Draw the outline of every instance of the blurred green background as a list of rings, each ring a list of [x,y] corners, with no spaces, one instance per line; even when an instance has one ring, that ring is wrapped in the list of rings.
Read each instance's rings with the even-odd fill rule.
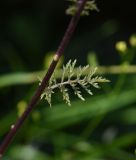
[[[70,90],[72,107],[68,107],[62,100],[61,94],[57,91],[54,95],[52,109],[45,101],[41,101],[34,110],[21,129],[18,133],[12,144],[7,151],[3,160],[96,160],[132,160],[136,159],[135,155],[136,143],[136,50],[136,23],[134,19],[136,13],[134,1],[129,2],[121,0],[117,2],[113,0],[107,1],[97,1],[100,12],[92,12],[89,17],[82,17],[74,35],[66,51],[62,60],[64,64],[70,59],[77,59],[78,65],[85,65],[88,63],[92,66],[98,66],[98,73],[111,80],[108,84],[101,85],[101,90],[92,89],[95,95],[91,96],[84,94],[86,101],[82,102],[75,97]],[[64,0],[42,0],[36,1],[16,0],[8,1],[10,0],[1,1],[0,2],[0,104],[0,142],[2,142],[10,127],[22,112],[31,98],[38,85],[38,77],[44,75],[51,60],[51,56],[57,48],[69,22],[71,16],[66,16],[65,11],[70,3]],[[56,69],[56,74],[59,80],[60,77],[60,70]]]

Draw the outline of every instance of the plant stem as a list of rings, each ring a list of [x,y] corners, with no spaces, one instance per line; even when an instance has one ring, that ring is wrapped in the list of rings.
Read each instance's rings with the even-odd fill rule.
[[[27,108],[20,118],[16,121],[16,123],[11,125],[11,128],[0,147],[0,157],[2,157],[4,153],[7,149],[7,148],[11,142],[13,138],[14,138],[16,133],[23,124],[27,117],[28,117],[32,110],[38,102],[42,93],[47,86],[50,79],[61,56],[64,52],[64,51],[68,44],[71,38],[76,27],[82,11],[87,0],[79,0],[77,4],[77,11],[73,17],[72,18],[64,36],[53,59],[50,66],[48,70],[39,87],[38,87]]]

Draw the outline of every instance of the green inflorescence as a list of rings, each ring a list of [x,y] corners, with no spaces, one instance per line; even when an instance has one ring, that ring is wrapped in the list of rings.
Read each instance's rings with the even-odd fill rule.
[[[99,83],[109,82],[110,81],[100,76],[94,76],[95,72],[96,72],[96,68],[92,70],[89,65],[83,67],[79,66],[80,67],[76,68],[76,72],[75,70],[76,60],[73,61],[73,63],[70,59],[66,65],[67,66],[63,66],[62,74],[61,79],[58,83],[54,76],[51,79],[47,88],[46,88],[41,96],[41,100],[42,99],[44,98],[50,105],[51,107],[51,98],[53,93],[56,88],[60,89],[60,93],[61,92],[63,96],[63,100],[70,106],[71,104],[69,95],[67,86],[71,86],[72,90],[73,90],[75,95],[80,99],[83,101],[85,101],[84,97],[83,97],[81,92],[80,87],[84,89],[87,93],[91,95],[93,94],[90,88],[92,86],[96,88],[100,88],[99,85]],[[85,73],[87,74],[84,74]]]
[[[86,3],[84,8],[81,14],[81,16],[88,16],[90,11],[97,10],[95,11],[99,11],[99,9],[98,9],[96,4],[94,0],[90,0],[92,1],[88,0]],[[69,6],[67,10],[66,9],[66,14],[71,15],[73,16],[73,14],[74,16],[77,11],[77,5],[79,1],[80,0],[69,0],[67,1],[71,1],[73,4]]]

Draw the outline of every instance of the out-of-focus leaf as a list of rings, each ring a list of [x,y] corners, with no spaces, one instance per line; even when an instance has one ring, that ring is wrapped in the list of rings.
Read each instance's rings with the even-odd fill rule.
[[[102,96],[88,98],[85,102],[78,101],[72,102],[72,106],[70,107],[68,107],[64,104],[56,105],[55,104],[51,110],[48,106],[48,108],[42,110],[42,121],[38,125],[30,125],[29,128],[29,132],[27,132],[27,137],[38,137],[43,135],[44,136],[47,132],[52,130],[57,129],[63,128],[81,122],[81,121],[90,119],[99,115],[105,114],[122,108],[132,104],[132,103],[136,102],[136,91],[134,90],[130,91],[128,91],[121,93],[117,95],[112,94],[107,96],[106,95]]]
[[[22,84],[28,84],[33,83],[37,81],[38,81],[38,77],[43,77],[44,74],[45,76],[46,70],[44,71],[30,72],[28,73],[22,72],[6,74],[7,75],[1,75],[0,78],[0,88],[6,87],[8,86]],[[60,77],[61,73],[61,70],[58,70],[56,75],[54,76],[59,77]]]
[[[136,108],[134,107],[129,109],[128,109],[121,113],[120,116],[120,120],[126,124],[136,124]]]
[[[43,77],[45,75],[46,71],[45,69],[45,71],[29,72],[25,72],[11,73],[3,75],[0,75],[0,88],[7,87],[13,85],[14,85],[23,84],[21,85],[33,83],[37,81],[38,81],[38,77]],[[134,65],[130,65],[132,66],[108,66],[110,67],[100,66],[98,67],[97,74],[118,74],[122,73],[127,74],[135,74],[136,72],[136,66]],[[55,72],[55,77],[57,78],[61,78],[62,74],[62,69],[57,69]],[[136,79],[135,76],[133,77],[130,78],[132,79],[128,79],[135,82]],[[73,71],[76,72],[76,69]]]
[[[97,67],[99,64],[97,57],[95,52],[92,51],[88,53],[87,60],[88,64],[93,67]]]
[[[5,87],[11,85],[23,84],[32,83],[36,81],[37,80],[38,82],[38,75],[41,75],[41,72],[35,72],[33,73],[13,73],[1,76],[0,77],[0,88]]]
[[[50,159],[49,156],[48,156],[37,150],[35,150],[37,149],[31,146],[15,146],[10,150],[9,154],[9,158],[10,157],[15,160],[48,160]]]
[[[108,113],[126,106],[127,105],[131,104],[134,102],[136,102],[136,91],[134,90],[130,91],[128,91],[121,93],[117,95],[106,95],[98,97],[90,98],[86,100],[86,102],[77,101],[73,102],[72,101],[72,106],[71,108],[67,107],[66,106],[65,104],[53,106],[53,110],[49,109],[45,110],[44,113],[46,127],[53,128],[57,128],[64,127],[68,125],[76,123],[85,119],[89,119],[95,116],[102,114]]]
[[[129,134],[122,135],[114,140],[112,144],[111,143],[111,147],[119,148],[120,146],[120,148],[126,146],[133,145],[131,144],[135,145],[136,139],[136,133],[130,133],[132,134],[127,133]]]

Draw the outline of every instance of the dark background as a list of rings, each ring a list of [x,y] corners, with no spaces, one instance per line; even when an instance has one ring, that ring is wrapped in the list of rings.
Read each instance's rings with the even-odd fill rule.
[[[64,14],[69,2],[60,0],[55,1],[53,0],[26,1],[20,0],[14,0],[10,1],[6,0],[0,2],[0,52],[1,56],[0,63],[0,73],[9,72],[10,70],[7,63],[13,58],[13,54],[17,58],[19,57],[15,54],[18,53],[25,62],[23,67],[27,70],[36,70],[40,69],[42,64],[41,61],[47,52],[56,50],[59,43],[63,35],[68,23],[70,18]],[[101,64],[118,64],[118,56],[114,52],[114,45],[116,41],[120,40],[124,40],[128,38],[131,34],[135,32],[136,23],[135,22],[135,17],[136,13],[135,6],[135,2],[133,1],[130,2],[121,0],[119,1],[109,0],[98,0],[97,4],[101,12],[92,12],[89,17],[81,18],[80,23],[77,29],[72,41],[67,50],[65,54],[65,59],[74,58],[78,57],[79,60],[81,57],[80,54],[83,55],[79,63],[85,63],[85,54],[90,50],[96,50]],[[101,26],[105,24],[109,22],[109,35],[105,36],[104,34],[108,29],[105,27],[101,33],[97,32]],[[19,66],[14,68],[15,71],[21,70],[21,61]],[[111,56],[108,60],[104,57]],[[104,39],[102,36],[104,35]]]
[[[115,101],[113,101],[115,107],[121,104],[125,109],[118,109],[108,114],[102,115],[103,119],[96,114],[92,119],[87,117],[67,126],[63,126],[63,122],[51,124],[52,125],[56,126],[62,123],[62,128],[50,126],[50,118],[47,113],[52,117],[59,113],[56,109],[50,110],[50,108],[46,107],[48,113],[42,111],[46,104],[42,101],[39,108],[37,109],[44,118],[38,122],[33,121],[31,117],[27,122],[23,129],[19,133],[7,155],[10,157],[15,157],[14,147],[17,153],[18,144],[24,145],[26,148],[28,143],[39,151],[51,155],[53,154],[58,156],[64,153],[67,148],[68,156],[71,151],[76,152],[72,143],[72,139],[74,144],[84,141],[91,145],[94,141],[96,152],[103,152],[103,157],[110,158],[107,160],[127,160],[122,158],[131,155],[130,157],[134,155],[136,137],[135,136],[135,126],[136,122],[135,118],[131,125],[131,113],[135,117],[134,113],[136,113],[135,106],[136,102],[128,93],[130,91],[134,91],[132,97],[134,97],[136,89],[135,85],[136,79],[135,75],[105,75],[112,81],[107,86],[105,85],[100,91],[96,92],[96,102],[94,99],[94,103],[100,101],[104,106],[105,98],[110,107],[112,106],[112,98],[109,97],[118,95]],[[0,5],[0,79],[3,75],[17,73],[38,71],[45,69],[44,64],[45,57],[52,51],[56,51],[66,29],[71,17],[66,15],[65,11],[70,2],[63,0],[39,0],[35,1],[27,0],[1,0]],[[132,34],[136,33],[136,8],[134,0],[129,1],[101,0],[97,0],[97,5],[101,12],[91,12],[90,16],[82,17],[78,25],[71,41],[64,54],[64,64],[70,59],[77,59],[78,66],[87,64],[87,56],[90,51],[95,52],[100,65],[108,66],[121,64],[121,57],[117,52],[115,48],[116,41],[126,41],[131,50],[129,39]],[[10,124],[17,118],[17,104],[22,100],[28,102],[32,96],[38,84],[25,84],[17,84],[6,86],[0,88],[0,126],[0,139],[1,141],[6,134]],[[80,134],[89,124],[94,125],[94,133],[86,139],[80,137]],[[105,142],[102,137],[105,133],[107,134],[110,132],[115,139],[115,143],[112,144],[105,149]],[[61,107],[60,103],[66,107],[62,101],[58,98],[59,94],[54,95],[54,101],[58,108]],[[123,115],[128,112],[125,123],[120,120],[120,115]],[[118,101],[118,96],[126,97],[122,101]],[[43,129],[46,125],[47,123],[47,133],[44,133]],[[62,116],[64,119],[64,124],[69,121],[67,118]],[[74,107],[78,110],[78,105],[82,106],[79,102]],[[120,158],[112,158],[120,153]],[[25,159],[13,158],[13,160],[27,160]],[[136,60],[134,57],[132,64],[136,64]],[[56,148],[61,149],[55,154]],[[86,102],[86,103],[92,104],[91,100]],[[77,153],[78,160],[81,155]],[[58,160],[71,160],[73,159],[60,159]],[[129,104],[127,100],[130,99],[131,104]],[[48,126],[51,131],[48,133]],[[116,147],[112,150],[112,145]],[[61,111],[59,116],[63,115]],[[116,146],[116,140],[119,144]],[[104,153],[106,149],[108,153]],[[132,111],[127,111],[132,108]],[[118,104],[114,102],[117,100]],[[97,127],[95,128],[95,121]]]

